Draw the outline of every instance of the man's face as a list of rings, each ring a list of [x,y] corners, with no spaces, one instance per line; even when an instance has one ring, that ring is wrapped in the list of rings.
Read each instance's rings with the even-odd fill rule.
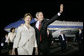
[[[37,17],[39,21],[42,21],[44,18],[43,13],[40,12]]]

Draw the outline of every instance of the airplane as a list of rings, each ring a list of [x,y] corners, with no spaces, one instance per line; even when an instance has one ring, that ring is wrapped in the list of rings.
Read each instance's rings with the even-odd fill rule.
[[[53,38],[57,38],[59,35],[61,30],[65,35],[67,37],[76,37],[75,33],[77,32],[79,28],[82,29],[83,29],[83,22],[79,22],[69,21],[61,21],[57,20],[55,21],[48,26],[49,31],[53,32],[52,33]]]
[[[49,25],[47,29],[49,29],[50,32],[51,30],[53,37],[54,38],[55,38],[59,36],[60,31],[63,31],[66,37],[75,37],[75,33],[77,32],[79,28],[83,29],[83,22],[79,22],[69,21],[61,21],[57,20],[55,21]],[[5,31],[10,32],[10,28],[13,27],[17,28],[14,30],[17,30],[18,26],[21,26],[19,25],[24,24],[24,20],[22,19],[19,20],[8,25],[4,28]],[[37,18],[32,18],[34,19],[30,22],[32,23],[38,20],[35,19]],[[49,20],[49,19],[48,18],[48,20]]]

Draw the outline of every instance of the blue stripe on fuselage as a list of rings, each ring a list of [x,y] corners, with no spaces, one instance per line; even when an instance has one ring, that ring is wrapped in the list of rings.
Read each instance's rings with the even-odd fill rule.
[[[83,26],[59,26],[53,25],[49,25],[48,28],[83,28]]]

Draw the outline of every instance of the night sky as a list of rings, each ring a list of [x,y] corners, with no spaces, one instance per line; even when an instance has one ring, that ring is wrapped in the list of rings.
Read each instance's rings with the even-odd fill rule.
[[[5,0],[7,1],[3,1],[1,5],[1,11],[2,13],[1,14],[2,18],[0,19],[1,23],[0,24],[1,25],[0,28],[1,26],[0,30],[2,34],[1,35],[5,34],[4,33],[4,30],[3,30],[5,26],[9,24],[18,20],[23,17],[26,12],[27,14],[27,12],[32,14],[33,17],[35,17],[35,13],[39,11],[42,11],[44,13],[44,17],[47,18],[51,19],[59,10],[59,7],[62,2],[64,5],[64,11],[61,16],[58,20],[59,20],[63,21],[61,20],[69,21],[83,21],[84,16],[83,18],[83,11],[82,13],[83,9],[83,7],[82,9],[83,5],[82,0],[48,0],[50,1],[46,0],[47,1],[43,0],[38,0],[40,1],[35,0],[31,0],[23,1],[25,0],[21,1],[16,1],[10,0],[12,1]]]

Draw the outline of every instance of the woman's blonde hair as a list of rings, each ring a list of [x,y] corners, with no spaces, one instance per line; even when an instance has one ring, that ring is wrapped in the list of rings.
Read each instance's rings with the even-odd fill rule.
[[[32,16],[30,13],[26,13],[25,12],[24,19],[28,16],[30,16],[32,21]]]

